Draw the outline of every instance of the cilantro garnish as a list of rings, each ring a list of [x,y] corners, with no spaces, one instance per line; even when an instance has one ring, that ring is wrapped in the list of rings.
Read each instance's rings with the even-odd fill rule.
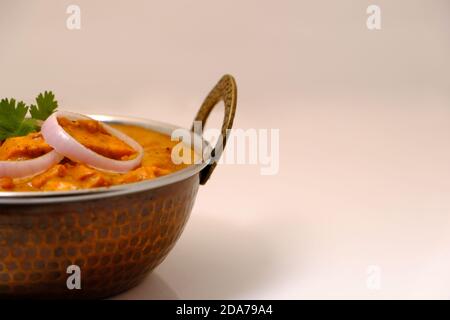
[[[26,135],[31,132],[35,131],[37,126],[35,119],[24,119],[28,111],[28,107],[22,101],[17,103],[14,99],[2,99],[0,102],[0,141],[10,137]]]
[[[37,105],[30,105],[30,113],[33,119],[41,120],[45,120],[55,111],[58,106],[58,104],[53,93],[51,92],[45,91],[44,94],[40,93],[36,100]]]
[[[36,99],[37,106],[32,104],[30,108],[22,101],[18,102],[14,99],[4,99],[0,100],[0,141],[4,140],[11,137],[26,135],[39,129],[39,120],[45,120],[57,109],[57,101],[54,100],[54,96],[52,92],[46,92],[44,94],[40,94]],[[30,110],[31,118],[26,117],[29,110]]]

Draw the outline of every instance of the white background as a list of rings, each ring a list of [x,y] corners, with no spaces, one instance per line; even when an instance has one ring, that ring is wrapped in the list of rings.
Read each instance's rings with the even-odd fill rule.
[[[219,166],[206,186],[201,187],[191,218],[181,238],[167,259],[139,286],[118,298],[210,298],[229,299],[254,298],[450,298],[450,61],[450,3],[445,0],[421,1],[258,1],[254,0],[138,1],[24,1],[0,0],[0,96],[15,97],[30,102],[37,93],[51,88],[56,94],[62,109],[81,112],[128,115],[170,122],[188,127],[203,98],[223,73],[231,73],[237,78],[239,97],[235,128],[280,128],[280,170],[276,176],[261,176],[258,165]],[[371,4],[380,5],[382,15],[382,30],[370,32],[366,27],[366,7]],[[81,7],[82,30],[71,31],[66,28],[66,8],[71,3]],[[373,264],[381,269],[381,286],[378,291],[367,288],[367,270]],[[216,125],[220,120],[220,112],[214,115]]]

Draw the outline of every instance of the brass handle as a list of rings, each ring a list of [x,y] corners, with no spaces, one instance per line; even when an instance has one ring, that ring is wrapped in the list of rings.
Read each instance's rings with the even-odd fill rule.
[[[232,127],[236,109],[237,99],[237,87],[234,78],[230,75],[224,75],[206,97],[197,114],[194,121],[201,121],[202,127],[203,129],[211,112],[220,101],[224,101],[224,118],[221,131],[221,137],[212,151],[211,155],[217,161],[213,161],[200,172],[200,184],[203,185],[207,182],[215,168],[223,150],[224,150],[228,137],[229,131]],[[221,148],[216,148],[220,143],[222,144]],[[194,125],[193,123],[191,130],[194,131]]]

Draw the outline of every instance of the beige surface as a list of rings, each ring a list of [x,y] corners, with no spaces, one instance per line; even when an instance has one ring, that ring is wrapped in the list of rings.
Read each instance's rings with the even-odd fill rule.
[[[69,32],[65,26],[65,10],[70,1],[2,1],[0,5],[0,95],[19,97],[30,101],[39,90],[54,89],[65,110],[142,116],[188,126],[204,96],[222,73],[235,74],[240,91],[236,126],[242,128],[281,128],[280,173],[274,177],[260,176],[257,166],[219,166],[210,182],[201,189],[188,226],[171,255],[141,286],[124,294],[122,298],[414,298],[450,298],[450,148],[450,18],[450,3],[445,0],[421,1],[180,1],[174,2],[152,1],[76,1],[82,9],[82,30]],[[370,31],[365,27],[366,9],[369,4],[380,4],[382,12],[382,31]],[[382,269],[380,290],[368,290],[366,270],[371,264]]]

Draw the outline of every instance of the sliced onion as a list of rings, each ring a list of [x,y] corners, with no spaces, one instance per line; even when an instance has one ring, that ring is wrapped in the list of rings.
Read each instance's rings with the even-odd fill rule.
[[[64,157],[56,152],[57,151],[53,150],[39,157],[32,159],[28,160],[12,161],[0,161],[0,177],[21,178],[30,177],[36,175],[45,171],[55,164],[59,163]]]
[[[105,171],[117,173],[125,173],[135,168],[141,164],[143,155],[143,149],[141,145],[125,134],[101,122],[101,124],[105,131],[126,143],[137,152],[136,158],[128,160],[117,160],[106,157],[97,153],[81,144],[61,127],[58,122],[58,117],[63,117],[72,120],[95,120],[87,116],[75,113],[59,111],[51,115],[43,124],[41,130],[43,136],[47,144],[54,148],[57,152],[74,161],[84,163],[94,168]]]

